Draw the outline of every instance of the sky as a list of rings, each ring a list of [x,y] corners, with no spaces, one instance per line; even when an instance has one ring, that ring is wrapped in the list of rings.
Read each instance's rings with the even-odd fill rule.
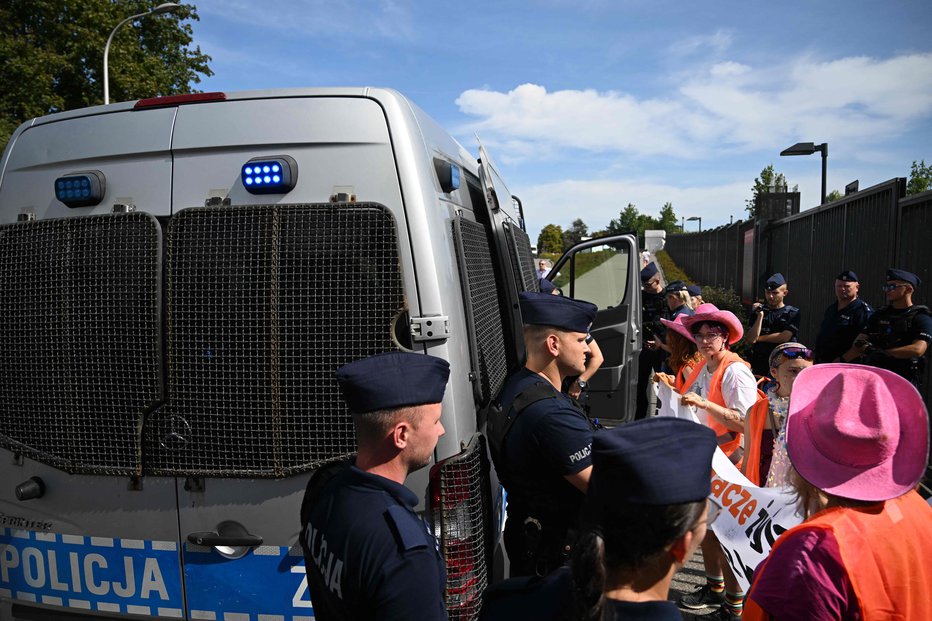
[[[798,142],[828,143],[827,180],[828,193],[858,179],[862,189],[908,174],[914,159],[932,164],[932,11],[931,1],[797,0],[778,2],[714,0],[552,0],[443,2],[436,0],[300,0],[261,2],[254,0],[193,0],[201,20],[193,23],[195,44],[211,57],[212,76],[195,86],[207,92],[318,86],[373,86],[394,88],[410,98],[477,156],[479,135],[513,193],[521,197],[532,242],[546,223],[568,227],[578,217],[593,231],[604,228],[631,202],[643,213],[658,216],[661,205],[670,201],[678,217],[701,217],[703,230],[743,218],[754,180],[770,163],[800,190],[802,210],[820,204],[821,156],[779,157],[780,151]]]

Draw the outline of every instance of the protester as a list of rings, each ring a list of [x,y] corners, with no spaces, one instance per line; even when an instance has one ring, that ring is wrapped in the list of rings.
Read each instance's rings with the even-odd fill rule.
[[[784,343],[776,347],[770,356],[769,363],[771,375],[776,383],[767,393],[767,401],[761,401],[750,410],[745,420],[745,454],[742,464],[742,471],[751,482],[760,486],[763,482],[768,487],[781,487],[786,485],[786,474],[790,466],[785,447],[785,423],[792,389],[799,372],[813,365],[813,352],[800,343]]]
[[[746,621],[778,619],[782,621],[813,620],[932,619],[932,509],[914,490],[926,467],[929,454],[928,415],[919,393],[907,380],[887,370],[847,364],[823,364],[802,371],[796,381],[789,410],[786,439],[796,489],[806,521],[781,535],[768,557],[756,570],[745,613]]]
[[[677,392],[682,394],[686,380],[697,365],[704,363],[704,358],[699,352],[695,340],[690,332],[685,327],[682,322],[687,315],[680,315],[674,320],[661,319],[662,324],[667,328],[665,341],[670,353],[666,362],[673,374],[661,373],[655,374],[655,381],[663,381]]]
[[[756,381],[746,362],[728,348],[743,336],[743,325],[732,312],[720,310],[713,304],[704,304],[697,309],[694,315],[683,319],[683,324],[695,338],[699,352],[704,356],[704,363],[697,366],[686,381],[681,403],[694,406],[707,414],[709,426],[715,431],[719,446],[732,462],[738,464],[742,454],[741,441],[746,413],[758,400]],[[680,599],[680,604],[686,608],[697,609],[709,606],[724,607],[722,612],[732,618],[741,614],[744,594],[725,560],[720,544],[710,530],[702,544],[703,557],[707,584]]]
[[[675,573],[689,560],[720,509],[709,501],[712,457],[717,442],[710,429],[687,420],[663,417],[646,419],[599,433],[594,437],[592,454],[593,470],[584,506],[585,528],[567,566],[542,579],[512,579],[488,588],[480,618],[487,621],[520,619],[553,620],[650,619],[680,621],[682,616],[673,603],[667,600],[670,584]]]

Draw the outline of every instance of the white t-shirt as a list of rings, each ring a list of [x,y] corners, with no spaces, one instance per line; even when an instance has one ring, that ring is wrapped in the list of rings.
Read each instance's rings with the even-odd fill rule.
[[[731,363],[725,370],[722,379],[722,394],[726,407],[737,411],[743,420],[747,412],[757,402],[757,385],[756,380],[750,369],[744,364],[740,362]],[[712,374],[708,370],[707,365],[703,365],[703,368],[690,390],[704,398],[708,398]]]

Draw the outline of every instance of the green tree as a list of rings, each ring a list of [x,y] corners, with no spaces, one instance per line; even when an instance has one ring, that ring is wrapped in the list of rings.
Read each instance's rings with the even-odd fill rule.
[[[760,177],[755,178],[752,190],[752,198],[746,201],[746,210],[751,218],[756,217],[756,204],[758,195],[762,193],[777,192],[786,192],[788,183],[782,173],[776,173],[773,164],[770,164],[761,171]]]
[[[545,254],[558,254],[562,252],[564,235],[562,228],[558,225],[552,224],[545,225],[538,236],[537,249],[538,255]]]
[[[830,192],[826,197],[826,203],[830,203],[841,199],[845,196],[839,190],[835,189]]]
[[[907,195],[917,194],[932,189],[932,165],[926,166],[924,160],[918,162],[913,161],[909,178],[907,184]]]
[[[151,10],[158,3],[152,0],[5,0],[0,6],[0,91],[0,139],[4,145],[18,125],[31,118],[55,112],[101,104],[103,100],[103,52],[107,38],[114,27],[126,17]],[[194,5],[183,5],[173,12],[150,16],[124,25],[116,34],[111,44],[109,58],[109,81],[111,102],[193,92],[190,85],[200,82],[200,75],[214,75],[208,65],[211,58],[192,46],[192,29],[187,20],[198,20]]]
[[[657,219],[645,214],[641,214],[634,204],[630,203],[620,213],[619,218],[611,220],[606,230],[608,234],[634,233],[637,237],[640,243],[643,243],[643,234],[645,230],[660,228]]]
[[[565,251],[575,244],[580,242],[585,237],[588,235],[588,227],[582,219],[577,218],[572,224],[570,228],[563,232],[563,251]]]
[[[660,216],[657,222],[658,228],[665,231],[670,234],[681,232],[682,228],[679,223],[671,202],[666,202],[662,207],[660,211]]]

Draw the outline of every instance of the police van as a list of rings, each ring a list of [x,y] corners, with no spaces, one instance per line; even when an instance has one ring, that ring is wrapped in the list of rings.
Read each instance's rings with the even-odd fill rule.
[[[321,88],[152,98],[55,114],[25,122],[12,136],[0,162],[0,619],[158,618],[236,620],[313,619],[299,542],[299,505],[309,476],[317,467],[355,452],[354,429],[333,377],[336,368],[352,360],[395,348],[444,357],[452,366],[434,464],[406,481],[433,522],[449,576],[446,595],[450,618],[473,619],[492,573],[502,504],[481,432],[485,408],[524,357],[517,293],[538,288],[522,211],[481,146],[479,161],[407,99],[390,89]],[[595,301],[601,310],[593,329],[607,361],[592,382],[592,406],[602,418],[625,418],[639,342],[636,243],[630,235],[581,244],[555,266],[567,294]]]

